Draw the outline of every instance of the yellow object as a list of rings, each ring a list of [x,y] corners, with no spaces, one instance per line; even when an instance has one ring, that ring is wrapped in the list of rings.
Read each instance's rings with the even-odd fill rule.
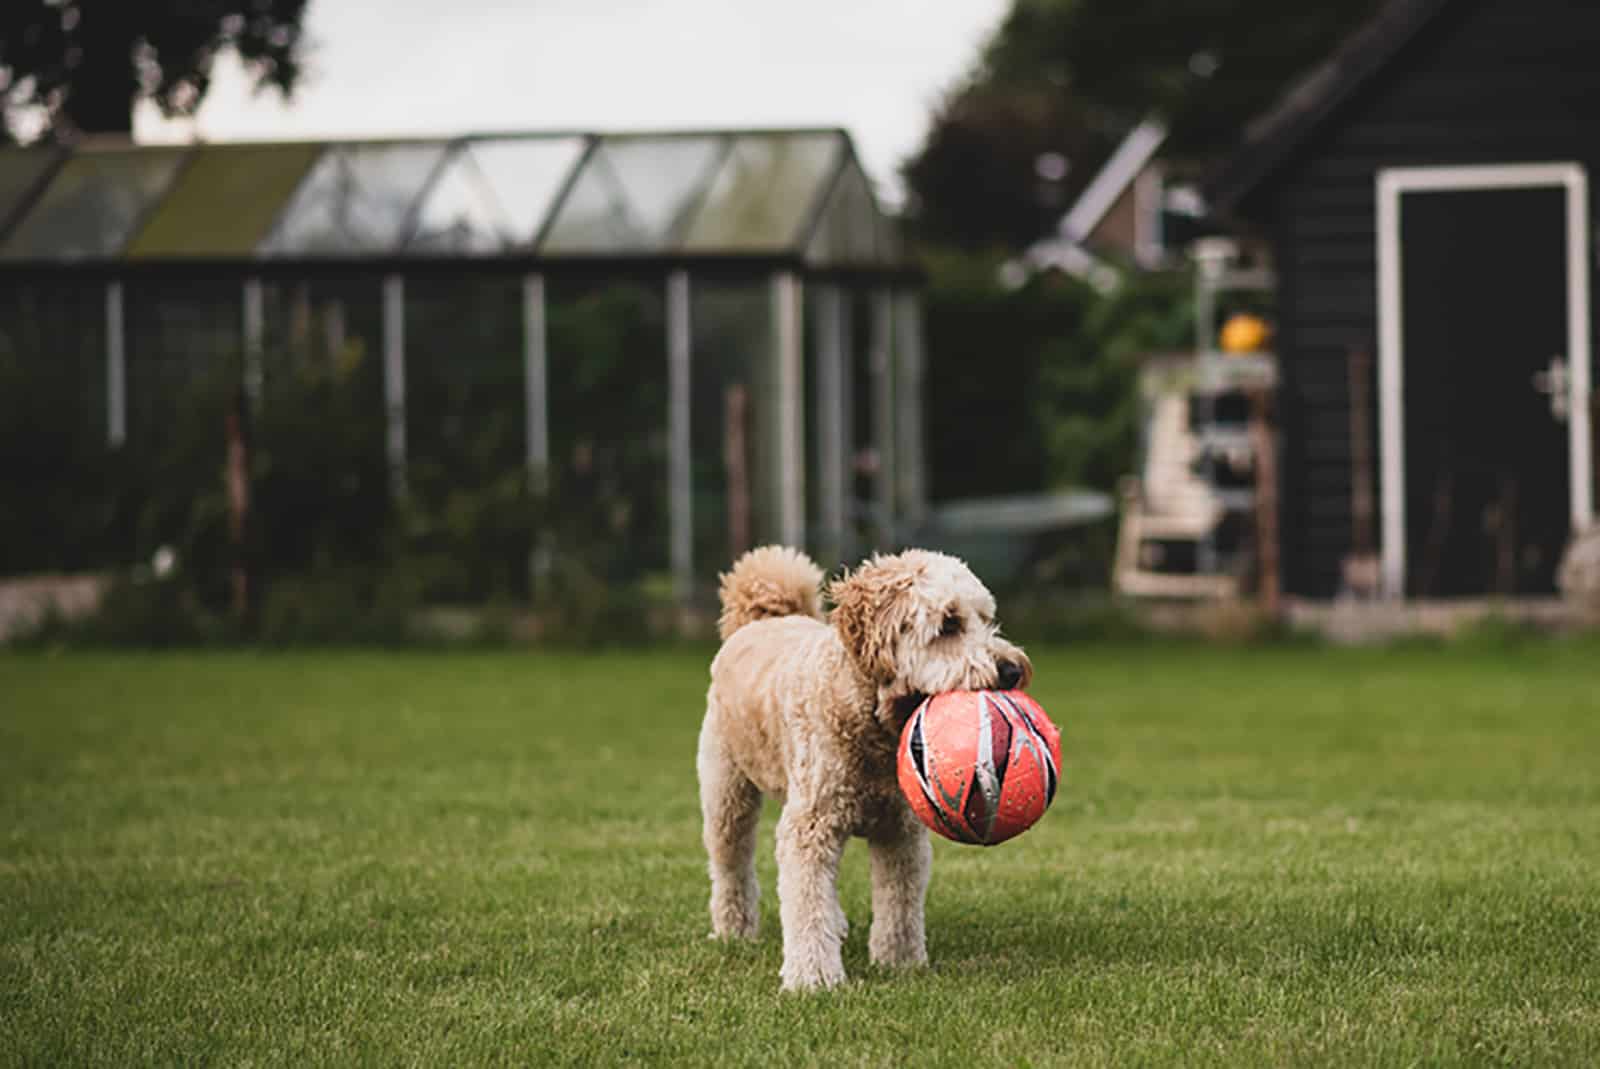
[[[1225,352],[1242,354],[1257,351],[1266,343],[1270,330],[1267,323],[1259,317],[1247,314],[1238,314],[1229,318],[1223,326],[1220,333],[1220,345]]]

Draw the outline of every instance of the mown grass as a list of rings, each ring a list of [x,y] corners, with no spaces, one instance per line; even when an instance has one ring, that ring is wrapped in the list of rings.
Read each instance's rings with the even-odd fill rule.
[[[31,654],[0,657],[0,1062],[11,1064],[247,1063],[884,1065],[1091,1064],[1592,1064],[1600,1059],[1600,650],[1590,645],[1367,651],[1092,648],[1035,651],[1037,695],[1065,730],[1066,777],[1053,811],[1027,836],[992,851],[939,843],[928,910],[932,969],[891,975],[866,963],[867,863],[859,844],[847,852],[841,888],[851,920],[847,987],[818,996],[781,996],[769,811],[763,832],[764,934],[758,945],[709,942],[692,757],[705,676],[705,654]]]

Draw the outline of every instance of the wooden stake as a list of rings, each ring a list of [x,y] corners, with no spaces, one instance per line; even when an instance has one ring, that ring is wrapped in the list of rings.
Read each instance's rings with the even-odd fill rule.
[[[229,534],[232,553],[231,582],[233,616],[239,620],[247,619],[252,609],[252,588],[247,538],[251,510],[249,401],[245,390],[237,390],[226,416],[226,483],[229,512]]]
[[[727,485],[727,511],[730,560],[735,559],[751,547],[751,508],[747,456],[748,390],[742,383],[734,383],[727,386],[725,393],[724,460]]]
[[[1271,620],[1278,620],[1281,610],[1281,579],[1275,439],[1272,432],[1271,393],[1266,388],[1252,391],[1252,414],[1250,432],[1256,465],[1256,540],[1260,573],[1258,591],[1262,612]]]
[[[1350,351],[1348,358],[1351,448],[1352,468],[1352,554],[1358,556],[1370,556],[1375,550],[1375,497],[1370,442],[1370,399],[1369,378],[1371,367],[1371,355],[1364,348],[1355,348]]]

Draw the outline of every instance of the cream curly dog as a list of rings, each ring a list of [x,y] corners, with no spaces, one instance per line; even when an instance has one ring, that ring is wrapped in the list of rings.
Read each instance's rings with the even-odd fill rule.
[[[697,761],[711,881],[712,935],[718,939],[756,936],[759,892],[754,865],[755,837],[763,794],[783,799],[776,840],[783,947],[782,982],[786,989],[824,988],[845,980],[840,950],[848,927],[834,888],[840,857],[850,836],[866,837],[871,851],[872,917],[868,949],[874,963],[902,966],[925,964],[924,901],[932,858],[926,830],[914,817],[897,787],[895,753],[901,727],[925,695],[951,690],[1026,686],[1033,672],[1024,651],[998,636],[994,597],[960,560],[921,549],[872,558],[828,588],[834,609],[825,623],[818,603],[822,571],[800,551],[766,546],[744,555],[721,580],[723,646],[714,660]]]

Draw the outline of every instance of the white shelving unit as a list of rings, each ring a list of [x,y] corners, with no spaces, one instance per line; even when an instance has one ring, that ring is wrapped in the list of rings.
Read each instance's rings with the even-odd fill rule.
[[[1203,241],[1196,252],[1196,347],[1184,360],[1170,362],[1146,389],[1147,415],[1140,475],[1124,483],[1115,579],[1117,591],[1132,596],[1201,599],[1237,597],[1254,551],[1257,505],[1256,476],[1248,486],[1219,484],[1223,459],[1230,456],[1251,472],[1259,471],[1259,429],[1252,427],[1249,397],[1277,388],[1277,361],[1271,353],[1232,354],[1216,350],[1223,296],[1231,292],[1271,292],[1276,282],[1269,270],[1232,268],[1232,248]],[[1240,547],[1219,546],[1218,537],[1227,522],[1252,532]],[[1219,403],[1234,402],[1233,419],[1219,419]]]

